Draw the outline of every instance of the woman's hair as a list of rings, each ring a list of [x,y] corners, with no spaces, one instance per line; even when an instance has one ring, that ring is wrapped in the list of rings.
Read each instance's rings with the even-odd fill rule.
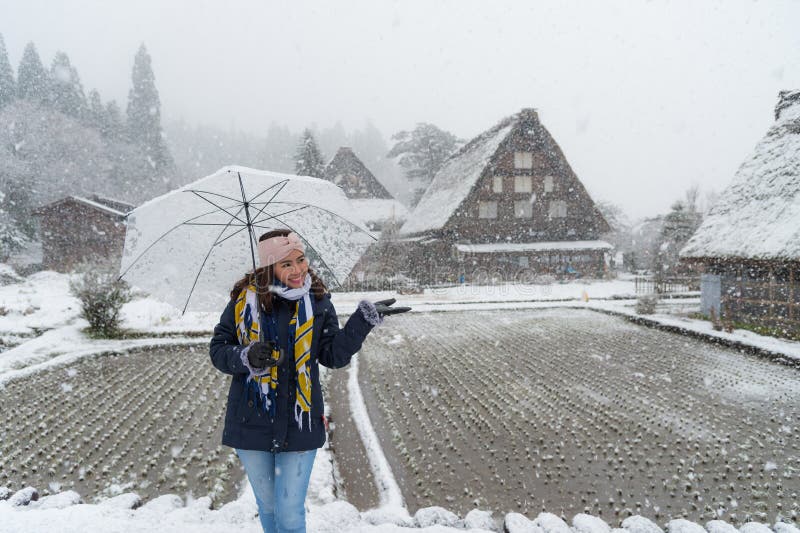
[[[245,276],[235,283],[230,295],[231,300],[236,300],[243,289],[250,285],[254,285],[256,289],[257,298],[262,309],[268,313],[272,313],[273,294],[270,288],[275,282],[273,265],[258,268],[253,272],[249,272]],[[308,272],[311,277],[311,287],[310,291],[315,297],[318,300],[322,299],[324,295],[328,290],[324,283],[309,266]],[[271,238],[278,236],[287,236],[291,231],[287,229],[280,229],[267,232],[259,237],[259,242]]]

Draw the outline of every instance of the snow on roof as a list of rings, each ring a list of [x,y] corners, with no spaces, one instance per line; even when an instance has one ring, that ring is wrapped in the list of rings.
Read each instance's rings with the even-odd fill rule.
[[[71,196],[72,199],[90,206],[101,211],[106,212],[113,215],[124,217],[126,213],[118,210],[96,201],[82,197],[75,196]]]
[[[430,185],[400,230],[400,234],[408,235],[441,228],[470,192],[501,143],[512,130],[518,119],[516,115],[505,119],[497,125],[474,139],[446,161],[443,166],[436,174]]]
[[[687,258],[716,257],[720,258],[787,259],[800,260],[800,90],[781,92],[776,111],[776,121],[738,170],[731,184],[723,193],[699,228],[681,251],[681,256]]]
[[[105,196],[94,194],[91,199],[98,202],[108,205],[108,206],[117,208],[119,211],[123,208],[127,209],[126,213],[132,210],[137,206],[128,202]]]
[[[608,250],[614,247],[605,241],[594,240],[596,241],[567,241],[545,242],[519,243],[500,243],[478,244],[457,244],[456,247],[460,252],[469,253],[521,252],[530,251],[572,251],[595,250]]]
[[[93,200],[78,196],[73,195],[62,198],[58,200],[35,209],[33,212],[36,215],[40,215],[57,205],[64,203],[66,201],[71,200],[88,206],[100,211],[114,216],[125,217],[127,214],[118,210]]]
[[[349,199],[350,203],[360,219],[367,223],[381,223],[389,220],[393,217],[398,221],[402,222],[407,218],[408,212],[407,208],[397,200],[391,199]]]

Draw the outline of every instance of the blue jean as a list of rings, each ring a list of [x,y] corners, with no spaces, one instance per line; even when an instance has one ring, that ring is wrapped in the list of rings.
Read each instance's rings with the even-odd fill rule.
[[[262,527],[265,533],[305,533],[305,500],[316,451],[288,452],[275,453],[262,451],[235,449],[241,461],[254,492]]]

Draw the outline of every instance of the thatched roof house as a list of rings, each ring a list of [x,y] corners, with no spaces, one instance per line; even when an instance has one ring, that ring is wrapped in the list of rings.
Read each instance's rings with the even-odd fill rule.
[[[361,219],[374,231],[380,231],[389,223],[399,225],[404,221],[408,213],[405,206],[393,198],[385,188],[349,147],[341,147],[325,169],[323,178],[328,180],[341,187]]]
[[[440,263],[442,257],[454,258],[462,263],[457,268],[469,279],[469,270],[479,269],[496,271],[500,277],[512,277],[521,269],[538,273],[562,273],[569,269],[588,275],[602,274],[610,245],[597,239],[610,229],[583,185],[571,168],[559,146],[541,123],[535,110],[523,109],[473,139],[446,161],[400,230],[400,241],[417,248],[411,263],[424,262],[427,256]],[[415,277],[431,277],[418,272]]]
[[[392,199],[391,195],[356,155],[351,147],[340,147],[335,155],[325,168],[323,178],[328,180],[341,187],[349,199]]]
[[[785,91],[780,93],[774,124],[737,171],[731,184],[721,195],[701,225],[680,253],[683,258],[698,259],[800,260],[800,91]]]
[[[696,232],[681,251],[683,260],[704,263],[711,276],[719,276],[722,313],[734,318],[749,318],[773,324],[782,322],[796,328],[800,325],[799,317],[800,291],[795,287],[800,280],[800,91],[781,91],[775,111],[775,122],[735,174],[733,181],[720,197]]]

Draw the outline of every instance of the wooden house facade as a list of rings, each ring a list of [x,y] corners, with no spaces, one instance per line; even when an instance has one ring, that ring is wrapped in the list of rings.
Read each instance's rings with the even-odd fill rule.
[[[701,284],[702,313],[715,316],[727,322],[760,326],[770,332],[800,338],[800,91],[781,91],[775,111],[775,122],[738,170],[730,186],[725,190],[680,254],[683,261],[702,266],[705,270]]]
[[[470,141],[446,161],[399,232],[397,242],[398,254],[409,275],[423,283],[493,279],[525,281],[540,274],[602,276],[605,272],[611,246],[599,237],[611,229],[571,168],[559,146],[541,123],[535,110],[523,109]]]
[[[89,198],[70,196],[40,207],[32,213],[39,218],[43,254],[42,261],[42,268],[62,272],[70,272],[83,263],[100,263],[109,262],[118,265],[121,258],[125,237],[125,215],[134,208],[131,204],[94,195]]]

